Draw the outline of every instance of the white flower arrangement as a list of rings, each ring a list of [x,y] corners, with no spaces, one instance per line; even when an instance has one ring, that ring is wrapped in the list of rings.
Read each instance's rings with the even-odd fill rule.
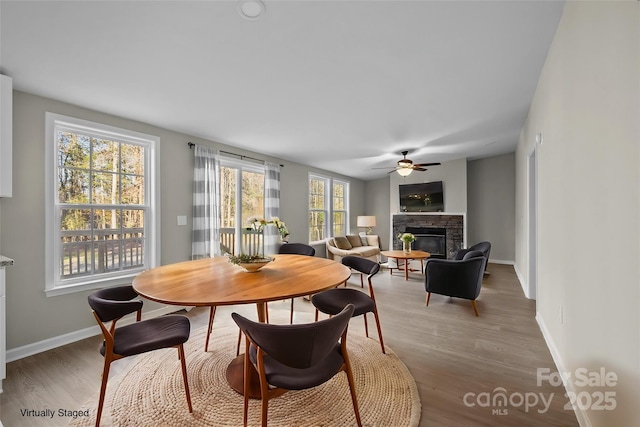
[[[272,217],[270,221],[268,221],[263,218],[254,216],[249,218],[248,222],[251,227],[252,228],[257,231],[262,231],[266,225],[272,224],[277,228],[279,233],[283,238],[289,235],[288,230],[284,221],[282,221],[277,217]]]
[[[408,243],[414,242],[415,240],[415,236],[411,233],[399,233],[397,237],[402,241]]]

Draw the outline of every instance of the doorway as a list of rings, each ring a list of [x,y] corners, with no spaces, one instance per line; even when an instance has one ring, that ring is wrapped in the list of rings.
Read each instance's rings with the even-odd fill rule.
[[[537,287],[537,170],[536,147],[529,156],[528,163],[528,252],[528,291],[526,296],[531,299],[536,299]]]

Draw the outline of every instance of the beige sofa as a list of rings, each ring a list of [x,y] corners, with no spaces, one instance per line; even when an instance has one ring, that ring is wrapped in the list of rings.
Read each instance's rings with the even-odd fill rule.
[[[329,238],[326,242],[326,254],[328,259],[339,261],[345,256],[351,255],[364,257],[372,260],[378,263],[380,254],[380,240],[378,235],[368,235],[364,236],[354,235],[348,235],[346,236]]]

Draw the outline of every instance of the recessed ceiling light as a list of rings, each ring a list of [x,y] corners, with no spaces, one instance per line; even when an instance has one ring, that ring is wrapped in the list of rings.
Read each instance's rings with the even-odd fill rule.
[[[265,11],[265,7],[264,3],[260,0],[245,0],[240,2],[238,9],[241,16],[247,19],[258,19]]]

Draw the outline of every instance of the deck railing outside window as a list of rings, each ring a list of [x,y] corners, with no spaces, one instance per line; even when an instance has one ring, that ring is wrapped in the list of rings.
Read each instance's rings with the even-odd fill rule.
[[[235,228],[220,228],[220,242],[222,251],[228,253],[236,255],[240,253],[251,254],[264,254],[264,238],[263,231],[248,229],[241,229],[241,249],[239,252],[235,250]]]
[[[104,273],[140,267],[144,266],[144,228],[131,228],[129,229],[114,229],[94,230],[93,233],[89,230],[60,231],[62,250],[60,273],[60,278],[68,278],[99,273]]]

